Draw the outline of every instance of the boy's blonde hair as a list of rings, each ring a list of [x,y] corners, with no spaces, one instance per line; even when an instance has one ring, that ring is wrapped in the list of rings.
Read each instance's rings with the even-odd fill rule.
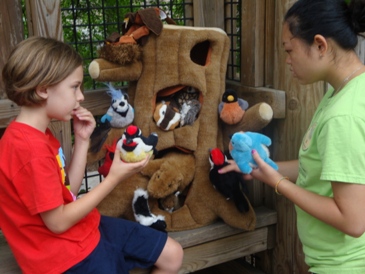
[[[48,87],[59,83],[67,77],[77,68],[82,65],[83,61],[81,57],[70,45],[52,38],[38,37],[31,37],[19,43],[12,51],[8,60],[3,69],[2,74],[6,93],[8,98],[20,106],[29,106],[41,104],[44,100],[37,95],[36,91],[36,87]]]

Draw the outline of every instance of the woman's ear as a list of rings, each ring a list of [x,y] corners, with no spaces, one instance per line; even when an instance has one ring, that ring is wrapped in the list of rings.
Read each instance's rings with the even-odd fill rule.
[[[326,38],[321,35],[316,34],[314,38],[314,45],[318,50],[319,56],[322,57],[325,55],[328,50],[328,44]]]
[[[48,94],[47,87],[43,86],[37,86],[36,89],[36,93],[39,97],[43,99],[47,99],[48,98]]]

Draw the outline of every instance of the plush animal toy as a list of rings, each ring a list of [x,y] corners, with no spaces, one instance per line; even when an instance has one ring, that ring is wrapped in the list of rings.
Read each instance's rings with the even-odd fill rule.
[[[163,27],[162,20],[166,20],[167,24],[176,24],[173,20],[168,17],[160,8],[145,8],[134,13],[130,12],[125,15],[124,21],[122,27],[122,35],[116,32],[115,32],[108,36],[104,42],[104,45],[98,49],[98,57],[120,65],[126,65],[140,61],[142,57],[142,47],[147,43],[150,32],[156,35],[160,35]]]
[[[105,146],[106,148],[106,152],[103,164],[102,165],[98,167],[98,173],[105,177],[108,175],[111,165],[113,161],[116,147],[116,142],[113,142],[115,143],[111,146]]]
[[[244,114],[246,109],[249,107],[248,102],[242,99],[237,97],[237,92],[231,89],[227,89],[223,94],[222,97],[222,101],[219,105],[218,111],[220,116],[221,120],[227,124],[235,124],[242,120]]]
[[[268,148],[271,144],[271,139],[263,134],[252,132],[238,132],[232,135],[229,149],[232,157],[235,161],[240,169],[243,173],[248,174],[252,172],[252,168],[258,167],[252,156],[252,150],[255,149],[263,160],[275,169],[277,170],[278,168],[277,164],[270,159],[270,154]]]
[[[115,89],[112,84],[106,84],[110,89],[106,92],[111,98],[111,104],[106,114],[101,117],[101,122],[104,123],[108,121],[112,127],[123,128],[127,126],[133,122],[134,116],[134,110],[132,106],[128,102],[128,97],[127,93],[119,89]]]
[[[255,213],[248,198],[248,210],[241,212],[232,201],[227,201],[226,197],[215,189],[210,180],[209,148],[217,147],[227,151],[230,134],[240,131],[257,131],[268,125],[274,115],[271,107],[265,103],[254,104],[246,110],[241,121],[233,125],[222,122],[217,112],[218,106],[226,86],[226,66],[229,54],[230,44],[228,36],[219,28],[201,28],[164,25],[160,35],[149,34],[148,42],[143,46],[143,55],[140,63],[132,63],[128,65],[117,65],[104,59],[93,60],[89,67],[90,74],[96,81],[129,81],[128,93],[136,114],[133,123],[147,136],[153,132],[158,133],[157,154],[142,171],[123,181],[99,204],[98,209],[104,215],[136,220],[132,207],[135,190],[140,188],[148,191],[148,203],[151,214],[165,216],[166,231],[178,231],[196,228],[210,224],[219,219],[234,227],[246,230],[254,230],[256,221]],[[171,130],[166,131],[157,126],[153,116],[157,103],[167,99],[164,91],[173,89],[177,92],[183,87],[193,87],[195,95],[199,94],[200,111],[192,125],[178,126]],[[101,153],[88,155],[88,163],[100,161]],[[105,143],[113,143],[109,139],[117,129],[112,128]],[[168,201],[169,212],[162,207]],[[174,195],[179,192],[178,199]],[[178,96],[172,93],[168,96]]]
[[[149,226],[150,227],[161,231],[165,231],[166,227],[166,223],[164,219],[164,216],[160,215],[155,215],[151,213],[148,203],[148,194],[146,190],[139,188],[135,190],[135,191],[132,205],[134,214],[136,221],[145,226]]]
[[[118,142],[117,145],[120,151],[120,156],[123,161],[128,162],[137,162],[145,159],[147,155],[151,155],[156,154],[156,146],[158,141],[158,137],[156,133],[151,133],[147,138],[143,136],[141,130],[137,126],[131,125],[126,128],[126,129],[121,138]]]
[[[159,128],[165,131],[167,131],[175,129],[180,123],[181,116],[178,109],[174,108],[169,102],[161,101],[156,106],[156,108],[153,115],[154,120]]]
[[[229,165],[227,160],[227,156],[218,148],[210,149],[210,154],[209,161],[211,165],[211,169],[209,174],[210,180],[216,190],[220,192],[228,200],[232,200],[240,212],[247,212],[249,209],[249,203],[247,199],[248,191],[247,185],[243,178],[242,174],[233,171],[222,174],[218,173],[219,169],[223,168],[225,166]]]

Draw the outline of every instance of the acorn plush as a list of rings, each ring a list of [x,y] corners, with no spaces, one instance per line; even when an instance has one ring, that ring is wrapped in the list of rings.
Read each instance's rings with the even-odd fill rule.
[[[231,138],[230,147],[229,145],[230,154],[237,164],[242,173],[248,174],[252,172],[252,168],[258,167],[252,156],[252,150],[256,150],[264,161],[277,170],[278,168],[277,164],[270,159],[270,154],[268,148],[271,144],[271,139],[263,134],[252,132],[236,132]]]
[[[240,98],[239,99],[236,91],[231,89],[227,89],[223,94],[222,97],[222,101],[219,105],[218,108],[218,112],[221,120],[227,124],[228,124],[232,125],[237,123],[242,120],[244,113],[245,115],[245,110],[249,107],[248,102]]]
[[[215,148],[210,150],[210,154],[209,161],[211,165],[209,176],[211,182],[216,190],[220,192],[228,200],[232,200],[240,212],[246,212],[249,210],[249,206],[246,195],[248,195],[248,189],[245,181],[241,173],[233,171],[222,174],[218,173],[219,170],[225,166],[229,165],[227,157],[219,148]]]
[[[156,133],[151,133],[148,137],[144,137],[140,129],[137,126],[131,125],[126,128],[126,129],[122,136],[122,138],[118,141],[117,146],[120,151],[120,156],[123,161],[128,162],[137,162],[145,159],[148,155],[152,155],[156,153],[156,146],[158,141],[158,137]]]

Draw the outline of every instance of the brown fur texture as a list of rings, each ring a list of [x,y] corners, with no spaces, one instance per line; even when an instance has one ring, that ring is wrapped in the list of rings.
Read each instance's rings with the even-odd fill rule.
[[[140,45],[136,44],[117,44],[105,43],[98,51],[98,57],[109,61],[123,66],[126,65],[130,64],[134,62],[138,62],[141,60],[142,56],[142,49]]]
[[[135,175],[118,185],[103,201],[98,207],[101,213],[110,216],[120,216],[133,220],[132,201],[134,190],[140,187],[148,190],[150,195],[149,202],[152,213],[164,215],[168,231],[177,231],[191,229],[207,225],[220,218],[231,226],[247,230],[255,229],[256,217],[251,204],[248,212],[244,213],[239,212],[232,201],[227,201],[212,185],[209,179],[210,166],[209,161],[209,149],[217,147],[223,149],[225,146],[229,125],[222,125],[218,113],[218,105],[225,90],[226,67],[229,53],[229,40],[226,34],[218,28],[201,28],[165,26],[160,36],[150,35],[148,42],[143,48],[142,69],[139,76],[137,71],[134,79],[130,78],[130,67],[116,67],[112,65],[108,68],[108,62],[102,59],[96,59],[90,65],[95,75],[100,75],[94,79],[101,81],[123,81],[129,78],[130,83],[128,91],[131,103],[135,110],[135,117],[134,124],[140,128],[145,136],[156,131],[159,137],[157,148],[159,154],[148,165],[142,173]],[[178,85],[192,86],[200,92],[202,106],[198,117],[193,125],[178,127],[171,131],[162,131],[154,122],[153,115],[159,92]],[[258,130],[267,125],[272,119],[263,119],[258,107],[253,106],[247,110],[241,122],[235,125],[234,131]],[[184,190],[184,198],[182,202],[177,202],[173,195],[175,189]],[[164,210],[158,200],[172,206],[177,207],[171,212]],[[93,155],[89,155],[88,161],[97,160]]]

